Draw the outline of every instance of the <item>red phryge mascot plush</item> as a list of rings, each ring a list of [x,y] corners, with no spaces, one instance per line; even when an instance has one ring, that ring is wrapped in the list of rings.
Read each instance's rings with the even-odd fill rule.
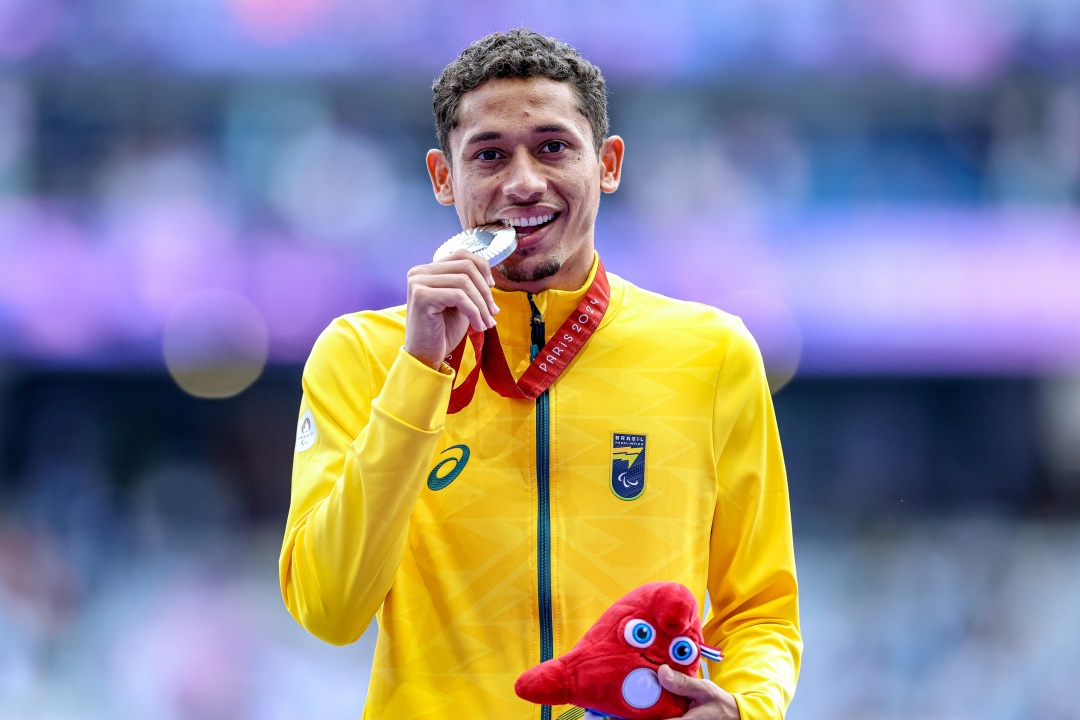
[[[714,662],[723,659],[720,651],[703,645],[700,619],[695,597],[684,585],[671,582],[652,582],[631,591],[613,604],[568,653],[532,668],[521,675],[515,684],[517,696],[534,703],[549,705],[572,704],[603,715],[630,720],[656,720],[681,716],[688,710],[690,700],[665,691],[658,682],[657,671],[665,663],[674,670],[696,677],[701,656]]]

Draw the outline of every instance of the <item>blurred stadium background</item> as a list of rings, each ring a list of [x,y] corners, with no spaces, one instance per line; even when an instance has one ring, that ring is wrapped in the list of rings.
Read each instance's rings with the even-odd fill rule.
[[[325,646],[296,627],[278,598],[276,560],[285,516],[301,366],[316,335],[336,314],[403,302],[405,271],[457,228],[454,214],[431,199],[422,153],[434,143],[429,82],[471,39],[520,24],[565,39],[602,67],[609,82],[613,128],[629,143],[624,188],[603,202],[597,242],[609,268],[649,288],[740,313],[758,337],[768,362],[789,468],[808,652],[791,719],[1078,719],[1075,689],[1080,670],[1080,25],[1076,0],[754,0],[749,2],[552,0],[526,8],[488,0],[449,4],[424,0],[0,0],[0,717],[16,719],[358,718],[366,689],[372,634],[347,649]]]

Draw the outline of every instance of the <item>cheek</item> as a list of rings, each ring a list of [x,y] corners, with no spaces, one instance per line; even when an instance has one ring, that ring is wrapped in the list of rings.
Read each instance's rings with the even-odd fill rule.
[[[484,218],[488,203],[482,194],[474,190],[457,196],[457,207],[459,216],[472,222],[478,222]]]
[[[576,219],[580,222],[590,223],[594,219],[600,195],[599,189],[594,182],[592,178],[581,178],[580,182],[576,184],[574,192],[574,198],[577,206]]]

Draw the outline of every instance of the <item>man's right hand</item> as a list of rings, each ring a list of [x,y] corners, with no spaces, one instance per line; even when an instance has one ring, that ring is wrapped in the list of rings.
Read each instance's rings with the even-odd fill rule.
[[[459,250],[430,264],[413,267],[408,274],[408,293],[406,316],[405,350],[418,359],[434,369],[438,369],[446,356],[461,342],[469,327],[481,332],[495,325],[494,315],[499,312],[491,292],[494,282],[492,272],[486,261],[465,250]]]

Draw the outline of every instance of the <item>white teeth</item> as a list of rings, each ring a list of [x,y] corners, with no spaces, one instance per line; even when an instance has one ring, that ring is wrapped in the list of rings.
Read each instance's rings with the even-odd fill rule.
[[[550,221],[554,219],[556,214],[552,213],[547,215],[528,218],[510,218],[503,221],[507,225],[515,227],[526,227],[539,225]]]

